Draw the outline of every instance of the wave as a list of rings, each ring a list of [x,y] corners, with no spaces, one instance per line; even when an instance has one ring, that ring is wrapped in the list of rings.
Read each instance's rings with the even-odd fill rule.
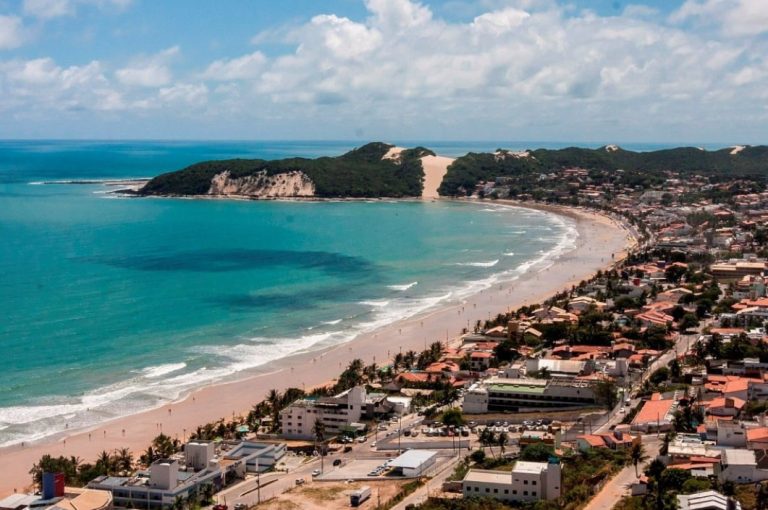
[[[386,307],[390,302],[386,300],[371,300],[367,301],[362,301],[358,304],[369,306],[371,306],[377,308],[382,307]]]
[[[500,260],[498,259],[492,261],[486,262],[476,262],[458,263],[454,264],[459,266],[480,267],[487,268],[492,267],[498,264]]]
[[[405,291],[417,285],[419,281],[415,281],[410,283],[402,285],[389,285],[388,288],[392,290],[399,291]]]
[[[150,378],[154,378],[158,377],[181,370],[187,367],[187,364],[183,362],[177,363],[167,364],[145,368],[141,372],[144,376]]]
[[[343,319],[337,319],[336,320],[326,321],[322,323],[325,325],[336,325],[342,322]]]
[[[511,257],[515,256],[515,252],[505,252],[503,255],[507,257]]]

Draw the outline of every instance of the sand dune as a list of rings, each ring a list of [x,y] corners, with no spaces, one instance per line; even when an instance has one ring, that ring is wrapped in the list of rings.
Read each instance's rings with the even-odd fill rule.
[[[444,177],[447,172],[447,168],[455,159],[443,156],[426,156],[421,158],[425,176],[422,198],[439,198],[438,189],[441,184]]]

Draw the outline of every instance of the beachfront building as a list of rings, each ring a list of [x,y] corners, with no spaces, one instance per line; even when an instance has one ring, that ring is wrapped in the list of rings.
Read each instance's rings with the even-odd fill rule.
[[[326,436],[332,436],[341,434],[351,428],[356,429],[360,427],[360,421],[366,410],[367,400],[366,389],[362,386],[357,386],[334,396],[328,397],[305,397],[294,402],[280,412],[280,424],[283,437],[291,439],[301,439],[310,440],[315,438],[314,427],[317,420],[323,424]]]
[[[595,405],[597,400],[594,390],[594,382],[590,381],[571,379],[510,379],[494,377],[474,384],[468,389],[463,402],[463,412],[471,414],[493,412],[518,411],[544,409],[564,409]]]
[[[15,493],[5,498],[0,500],[0,510],[110,510],[114,507],[111,492],[91,489],[64,487],[63,473],[43,473],[42,490],[40,494],[31,494]]]
[[[210,489],[215,494],[234,479],[244,477],[246,473],[262,472],[274,466],[286,452],[286,444],[252,442],[248,441],[236,442],[224,442],[218,445],[210,441],[191,441],[185,445],[183,457],[157,460],[151,464],[148,470],[139,472],[132,476],[100,476],[88,483],[88,488],[110,492],[116,508],[139,508],[157,510],[171,507],[178,498],[186,499],[195,494],[199,495]]]
[[[561,467],[558,459],[552,457],[549,462],[532,462],[520,461],[516,462],[511,472],[505,471],[470,469],[462,481],[462,492],[465,497],[490,497],[505,502],[533,502],[539,500],[555,500],[560,497],[561,475]]]

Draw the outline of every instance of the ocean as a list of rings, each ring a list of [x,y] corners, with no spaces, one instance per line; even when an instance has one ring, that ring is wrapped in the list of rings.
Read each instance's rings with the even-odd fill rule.
[[[67,184],[63,181],[148,177],[205,159],[338,155],[356,146],[351,142],[122,142],[0,141],[0,348],[6,360],[0,380],[0,446],[39,439],[64,430],[89,426],[171,401],[198,387],[268,369],[269,362],[288,355],[341,343],[381,326],[462,299],[494,284],[546,266],[573,243],[575,229],[569,220],[542,212],[501,206],[409,201],[333,202],[259,202],[115,197],[101,183]],[[448,156],[497,148],[501,143],[422,143]]]

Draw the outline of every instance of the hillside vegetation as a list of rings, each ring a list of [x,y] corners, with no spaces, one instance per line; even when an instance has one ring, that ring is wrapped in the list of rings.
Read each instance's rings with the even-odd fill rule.
[[[339,197],[363,198],[368,197],[416,197],[422,194],[424,174],[420,158],[435,153],[422,147],[404,150],[398,159],[382,159],[393,146],[382,143],[370,143],[338,157],[323,157],[315,159],[293,158],[271,161],[259,159],[239,159],[201,162],[178,171],[163,174],[150,180],[137,194],[144,195],[203,195],[208,193],[214,176],[228,171],[231,178],[242,178],[265,172],[268,176],[297,171],[304,172],[315,184],[315,196],[328,198]]]
[[[754,146],[734,153],[732,148],[710,151],[687,147],[647,152],[634,152],[615,147],[604,147],[597,149],[588,149],[572,147],[558,150],[538,149],[523,155],[500,151],[496,153],[470,153],[457,159],[449,168],[438,192],[444,196],[455,196],[463,194],[463,190],[470,190],[480,181],[487,181],[499,177],[518,177],[531,176],[572,167],[611,172],[622,170],[626,175],[626,180],[643,184],[662,179],[665,171],[676,171],[683,175],[697,174],[719,179],[739,177],[764,179],[768,174],[768,146]]]

